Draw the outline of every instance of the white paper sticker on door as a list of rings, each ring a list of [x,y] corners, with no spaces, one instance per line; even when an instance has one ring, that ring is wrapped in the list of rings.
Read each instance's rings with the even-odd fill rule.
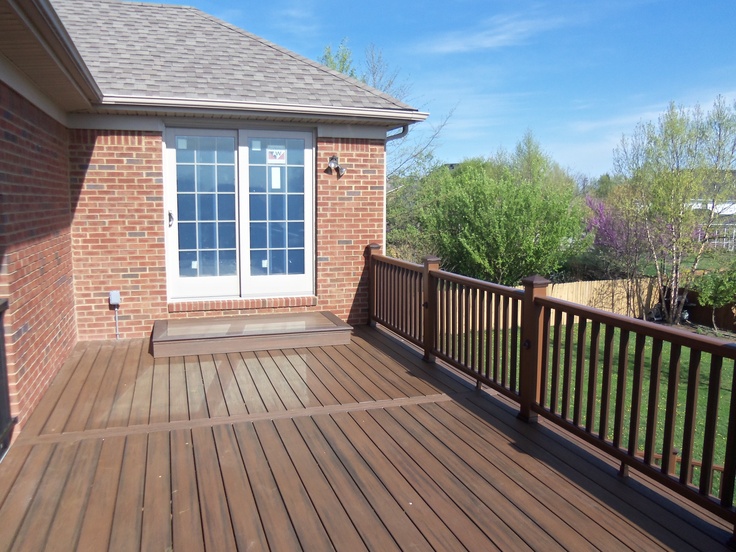
[[[267,148],[267,163],[272,164],[286,164],[286,150],[281,148]]]

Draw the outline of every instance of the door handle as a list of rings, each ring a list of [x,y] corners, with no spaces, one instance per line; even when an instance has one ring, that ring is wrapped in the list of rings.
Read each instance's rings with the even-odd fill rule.
[[[168,226],[171,227],[173,226],[174,222],[174,216],[172,210],[169,210],[168,213]]]

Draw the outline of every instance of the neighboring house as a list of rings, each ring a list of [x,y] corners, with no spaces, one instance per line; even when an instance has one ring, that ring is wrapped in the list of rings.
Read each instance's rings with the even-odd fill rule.
[[[368,244],[384,240],[385,148],[387,133],[425,119],[427,115],[378,91],[197,10],[186,7],[101,0],[0,0],[0,298],[8,298],[11,306],[5,316],[6,345],[12,408],[22,425],[77,341],[115,338],[114,314],[108,303],[110,291],[120,291],[119,330],[121,338],[148,336],[155,320],[183,317],[327,309],[353,325],[368,320],[363,252]],[[347,174],[326,173],[329,157],[336,156]]]

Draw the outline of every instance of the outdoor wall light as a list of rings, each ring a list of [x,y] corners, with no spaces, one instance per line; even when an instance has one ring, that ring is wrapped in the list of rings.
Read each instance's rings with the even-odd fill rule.
[[[342,177],[346,173],[346,169],[340,166],[338,156],[334,155],[329,157],[328,165],[325,171],[328,174],[332,174],[333,170],[337,172],[338,177]]]

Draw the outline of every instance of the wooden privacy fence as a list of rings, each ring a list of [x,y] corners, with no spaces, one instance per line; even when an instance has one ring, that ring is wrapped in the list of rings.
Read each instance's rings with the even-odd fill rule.
[[[425,360],[440,359],[519,403],[520,417],[532,422],[541,415],[620,460],[623,476],[632,467],[733,523],[736,523],[735,494],[736,472],[736,389],[733,384],[736,355],[736,344],[592,308],[547,296],[549,281],[538,276],[525,279],[523,291],[441,271],[438,258],[427,258],[422,266],[382,256],[374,246],[369,254],[371,322],[382,324],[423,349]]]

